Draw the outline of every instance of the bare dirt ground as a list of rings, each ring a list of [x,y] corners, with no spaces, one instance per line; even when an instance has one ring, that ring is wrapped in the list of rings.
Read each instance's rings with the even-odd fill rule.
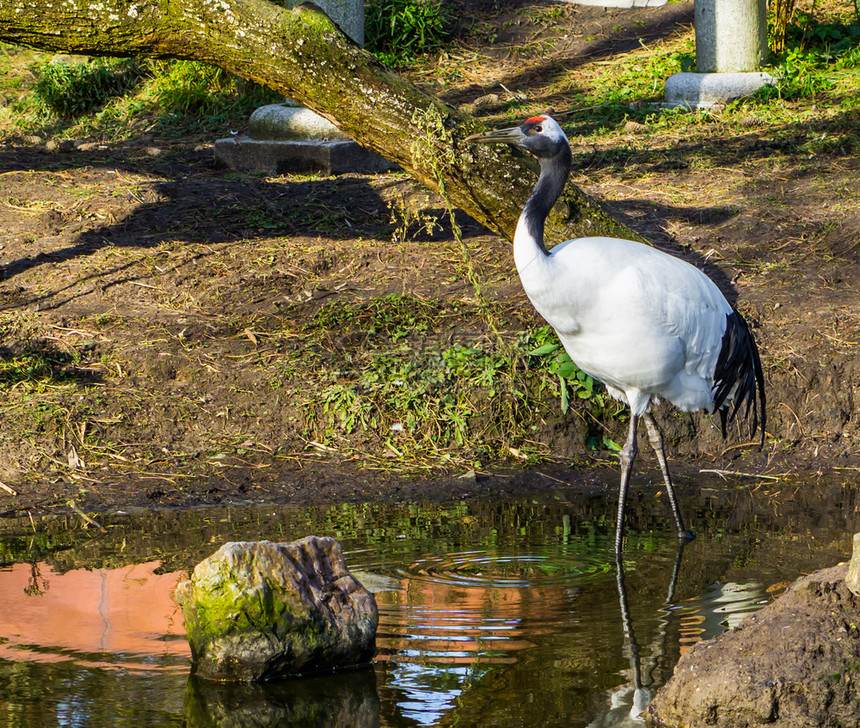
[[[580,478],[593,488],[614,482],[610,453],[589,454],[572,417],[538,418],[549,461],[537,471],[517,469],[517,460],[484,462],[475,478],[456,456],[451,467],[423,471],[370,467],[359,449],[384,462],[386,445],[371,433],[343,434],[343,445],[315,437],[307,426],[302,374],[288,365],[292,357],[317,355],[302,338],[307,324],[327,301],[362,301],[404,292],[461,313],[446,321],[445,337],[470,341],[487,333],[447,228],[398,237],[390,206],[407,199],[414,212],[443,218],[442,206],[403,175],[265,178],[233,173],[214,164],[211,141],[190,133],[174,138],[143,137],[126,142],[51,143],[51,139],[10,139],[0,144],[0,232],[3,414],[0,435],[0,513],[66,507],[69,498],[93,510],[114,504],[172,505],[263,500],[336,501],[346,499],[449,497],[544,488],[573,477],[566,462],[595,466]],[[754,326],[764,360],[769,391],[768,442],[758,454],[743,435],[724,444],[707,417],[663,416],[674,451],[684,453],[683,472],[702,467],[804,476],[835,469],[856,477],[860,372],[860,201],[857,194],[860,158],[836,144],[810,146],[812,141],[858,133],[858,120],[837,110],[808,117],[799,109],[795,122],[723,124],[718,113],[683,136],[632,121],[600,145],[577,139],[583,115],[565,116],[575,154],[574,181],[655,243],[705,266]],[[529,19],[518,5],[505,14],[476,7],[492,38],[413,75],[447,100],[493,117],[495,105],[516,94],[525,113],[566,105],[562,74],[689,30],[691,3],[658,9],[615,11],[569,6],[549,24]],[[519,289],[508,245],[463,216],[464,237],[485,295],[496,304],[508,332],[541,325]],[[475,67],[450,81],[453,63]],[[524,53],[524,41],[539,42],[542,53]]]

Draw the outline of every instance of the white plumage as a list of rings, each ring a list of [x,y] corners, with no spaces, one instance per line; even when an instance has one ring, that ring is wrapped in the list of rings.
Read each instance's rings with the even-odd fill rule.
[[[684,527],[665,459],[661,434],[649,411],[652,404],[664,398],[683,411],[720,410],[724,430],[730,402],[736,403],[732,415],[746,402],[746,415],[752,408],[754,432],[760,411],[762,436],[765,422],[763,380],[757,349],[743,318],[734,310],[710,278],[694,266],[654,248],[633,241],[604,237],[572,239],[546,251],[543,240],[544,220],[564,187],[572,160],[568,141],[558,124],[548,116],[530,118],[520,126],[471,137],[470,141],[515,143],[533,153],[541,163],[541,175],[519,219],[514,239],[514,261],[526,294],[539,313],[555,329],[563,346],[580,369],[606,385],[609,394],[631,406],[629,435],[621,454],[622,467],[615,549],[621,553],[626,492],[637,449],[636,432],[639,418],[643,416],[661,467],[680,537],[693,537]]]
[[[712,281],[697,268],[650,247],[630,241],[611,238],[588,238],[566,241],[545,255],[525,231],[515,237],[514,253],[524,290],[539,313],[553,326],[566,350],[583,371],[605,383],[613,396],[628,403],[637,416],[647,411],[651,395],[665,398],[684,411],[713,408],[713,375],[731,307]],[[545,285],[549,281],[564,281],[564,286]]]

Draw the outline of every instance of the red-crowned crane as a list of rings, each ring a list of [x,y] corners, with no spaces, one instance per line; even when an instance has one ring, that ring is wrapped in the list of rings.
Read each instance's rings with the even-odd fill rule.
[[[709,277],[691,264],[642,243],[606,237],[586,237],[567,241],[547,250],[544,243],[544,221],[564,188],[573,161],[569,143],[559,124],[549,116],[535,116],[516,127],[470,136],[467,141],[478,143],[508,143],[521,146],[540,161],[540,176],[518,220],[513,247],[515,264],[527,297],[555,331],[572,360],[583,372],[604,383],[609,394],[630,406],[628,437],[620,453],[621,472],[616,527],[615,551],[622,552],[625,505],[630,477],[637,450],[637,426],[642,417],[663,476],[680,539],[691,539],[694,535],[685,529],[667,464],[661,432],[649,409],[662,398],[683,411],[719,411],[723,430],[743,405],[744,418],[752,412],[751,430],[754,435],[760,424],[763,445],[766,419],[763,374],[757,347],[745,320],[732,307]]]

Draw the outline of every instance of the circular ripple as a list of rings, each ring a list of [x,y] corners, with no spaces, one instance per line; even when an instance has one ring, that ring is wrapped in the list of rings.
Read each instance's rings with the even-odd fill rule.
[[[546,587],[556,585],[573,585],[610,571],[610,563],[577,553],[565,553],[556,549],[546,548],[541,550],[533,549],[525,552],[477,551],[464,551],[438,555],[426,555],[400,568],[398,572],[401,577],[409,579],[420,579],[453,585],[501,588],[513,588]]]
[[[602,559],[585,548],[575,549],[562,544],[502,546],[482,549],[428,552],[427,542],[420,544],[400,542],[394,550],[374,549],[349,554],[350,568],[360,581],[375,591],[380,616],[377,634],[378,660],[388,683],[409,696],[400,709],[415,721],[433,723],[456,704],[460,692],[495,666],[514,663],[554,643],[554,634],[569,633],[589,617],[581,599],[584,585],[593,580],[613,579],[614,565],[601,550]]]
[[[490,664],[515,661],[515,652],[534,646],[537,638],[560,629],[579,619],[576,602],[583,584],[596,578],[607,579],[612,573],[612,564],[596,555],[578,552],[560,545],[454,551],[440,554],[416,553],[404,544],[402,553],[365,551],[350,553],[351,568],[358,579],[375,591],[380,617],[377,639],[381,660],[443,664]]]

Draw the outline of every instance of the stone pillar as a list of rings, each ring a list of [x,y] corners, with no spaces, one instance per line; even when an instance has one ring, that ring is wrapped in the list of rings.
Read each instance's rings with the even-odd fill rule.
[[[759,71],[762,63],[767,56],[766,0],[696,0],[694,8],[696,53],[696,64],[698,73],[731,73]]]
[[[359,45],[364,47],[364,0],[314,0],[314,4],[322,10],[331,20],[335,22],[342,31]],[[286,0],[282,3],[285,8],[292,8],[302,4],[306,0]]]
[[[690,108],[705,108],[737,98],[749,96],[766,84],[773,83],[773,78],[759,69],[767,57],[766,0],[695,0],[696,73],[678,73],[668,78],[665,88],[666,106],[686,106]]]

